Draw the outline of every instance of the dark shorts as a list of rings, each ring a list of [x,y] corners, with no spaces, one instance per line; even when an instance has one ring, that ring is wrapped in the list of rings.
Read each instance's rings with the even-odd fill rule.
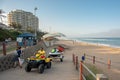
[[[13,59],[14,63],[15,61],[19,61],[18,58],[19,58],[18,55],[15,55]]]

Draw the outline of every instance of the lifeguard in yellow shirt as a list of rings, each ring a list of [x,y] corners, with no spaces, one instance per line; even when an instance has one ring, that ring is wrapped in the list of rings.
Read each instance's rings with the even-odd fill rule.
[[[45,51],[42,47],[38,52],[39,54],[44,55],[45,55]]]
[[[45,52],[43,48],[41,48],[37,53],[36,55],[35,55],[37,59],[45,59]]]

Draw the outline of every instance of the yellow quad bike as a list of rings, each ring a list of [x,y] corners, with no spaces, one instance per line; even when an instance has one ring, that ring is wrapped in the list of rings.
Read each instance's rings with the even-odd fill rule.
[[[38,72],[41,73],[43,73],[46,66],[46,68],[51,68],[51,63],[52,59],[51,58],[47,58],[43,55],[44,56],[40,56],[40,58],[39,58],[32,56],[31,57],[27,59],[27,63],[25,69],[26,72],[30,72],[32,68],[38,68]]]

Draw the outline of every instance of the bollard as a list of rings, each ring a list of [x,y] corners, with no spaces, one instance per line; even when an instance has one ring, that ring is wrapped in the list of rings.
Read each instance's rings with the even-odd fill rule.
[[[20,46],[19,45],[17,41],[16,43],[16,47]]]
[[[111,61],[112,60],[108,59],[108,69],[112,68],[111,67]]]
[[[80,63],[80,80],[83,80],[82,73],[83,75],[83,70],[82,61]]]
[[[76,56],[76,70],[78,70],[78,56]]]
[[[96,80],[108,80],[108,77],[103,74],[96,74]]]
[[[6,44],[7,43],[3,42],[3,55],[6,55]]]
[[[93,64],[95,64],[95,56],[93,56]]]
[[[26,47],[26,43],[27,43],[25,39],[24,44],[25,49]]]

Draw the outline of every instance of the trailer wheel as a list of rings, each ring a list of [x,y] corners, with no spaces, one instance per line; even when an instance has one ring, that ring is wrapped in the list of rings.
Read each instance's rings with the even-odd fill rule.
[[[63,58],[60,58],[60,61],[63,62]]]

